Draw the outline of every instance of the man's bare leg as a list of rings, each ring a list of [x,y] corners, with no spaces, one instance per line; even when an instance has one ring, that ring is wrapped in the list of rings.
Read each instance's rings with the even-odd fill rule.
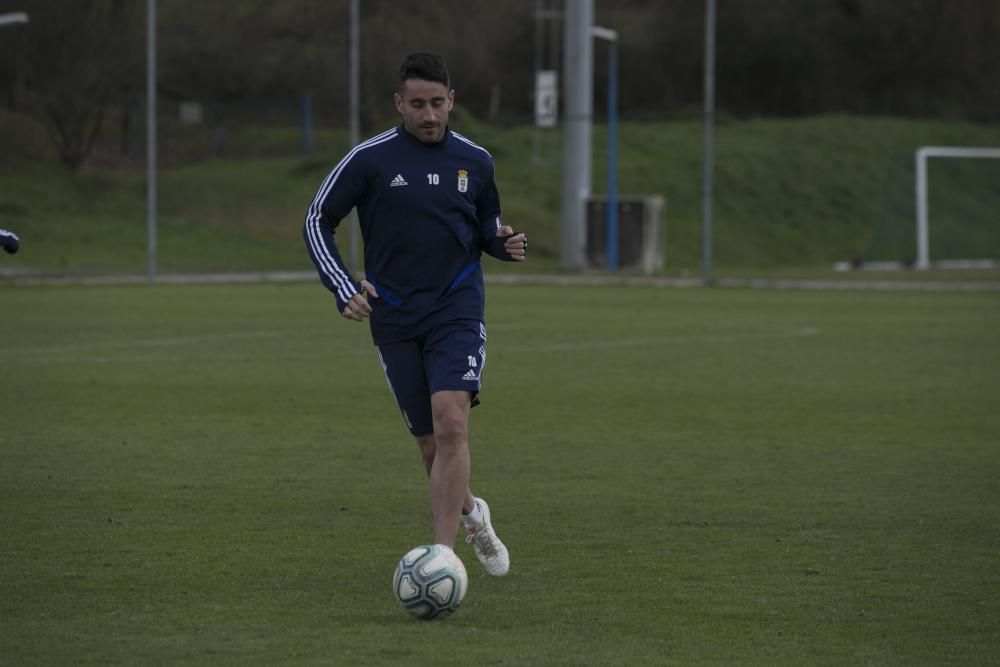
[[[431,397],[434,432],[433,436],[434,450],[429,472],[435,541],[453,548],[462,509],[471,509],[473,502],[469,489],[470,463],[468,436],[468,424],[470,401],[468,391],[447,390],[434,393]],[[426,452],[424,459],[427,466]]]
[[[428,479],[430,477],[436,451],[436,443],[434,433],[429,435],[416,437],[415,439],[421,454],[422,459]],[[462,504],[462,514],[467,514],[472,511],[475,502],[471,489],[467,489],[465,498]]]
[[[484,500],[474,498],[468,486],[469,474],[468,421],[469,405],[466,392],[437,392],[432,399],[435,434],[417,437],[416,441],[421,452],[426,471],[431,481],[432,506],[434,514],[435,540],[452,548],[460,515],[468,533],[467,541],[472,543],[478,559],[492,576],[502,576],[508,573],[510,565],[509,552],[497,536],[491,524],[488,506]],[[442,433],[450,433],[450,437],[444,440],[464,454],[464,482],[452,480],[445,485],[443,493],[437,475],[442,474],[447,480],[447,467],[440,466],[442,440],[437,437],[439,427]],[[440,395],[456,393],[466,395],[457,407],[450,398]],[[449,421],[455,414],[461,414],[460,422]],[[453,407],[463,408],[454,413],[449,412]],[[439,407],[444,414],[439,422]],[[459,423],[464,428],[452,428]],[[457,506],[461,512],[454,511]]]

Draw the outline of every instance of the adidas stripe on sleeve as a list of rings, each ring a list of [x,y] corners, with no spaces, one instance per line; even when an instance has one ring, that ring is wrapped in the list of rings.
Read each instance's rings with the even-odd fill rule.
[[[350,151],[334,168],[322,183],[307,212],[303,234],[307,248],[322,282],[336,297],[338,310],[342,311],[351,297],[359,291],[358,286],[353,279],[338,250],[334,240],[335,231],[341,220],[347,216],[364,194],[365,182],[361,155],[366,149],[392,139],[397,135],[394,128],[360,144]]]

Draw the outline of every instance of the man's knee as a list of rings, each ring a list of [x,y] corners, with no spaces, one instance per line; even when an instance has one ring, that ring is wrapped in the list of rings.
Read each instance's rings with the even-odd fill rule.
[[[449,448],[457,446],[467,441],[467,421],[463,415],[450,412],[446,412],[435,418],[435,438],[439,448]]]
[[[467,442],[469,409],[468,396],[467,392],[442,392],[442,395],[435,394],[433,402],[434,436],[438,448],[445,447],[454,447],[463,445]]]

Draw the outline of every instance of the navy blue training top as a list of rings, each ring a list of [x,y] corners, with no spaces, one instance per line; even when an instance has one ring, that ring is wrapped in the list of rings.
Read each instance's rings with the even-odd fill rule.
[[[504,238],[496,237],[501,211],[492,158],[486,150],[447,128],[439,143],[423,143],[400,125],[357,145],[336,165],[321,185],[309,209],[304,228],[305,241],[323,284],[335,295],[339,312],[361,287],[352,278],[334,242],[335,228],[357,206],[364,247],[365,278],[374,285],[380,298],[371,300],[373,311],[369,321],[375,345],[410,339],[445,321],[464,319],[484,320],[484,290],[480,259],[482,251],[508,261],[512,259],[503,248]]]

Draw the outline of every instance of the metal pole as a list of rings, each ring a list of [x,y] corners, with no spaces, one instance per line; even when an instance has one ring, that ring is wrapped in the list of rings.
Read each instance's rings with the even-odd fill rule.
[[[542,48],[542,0],[535,0],[534,17],[534,71],[536,79],[535,87],[537,96],[538,88],[537,79],[538,73],[542,68],[542,58],[541,54]],[[540,161],[539,141],[540,139],[540,129],[537,122],[533,125],[532,142],[532,160],[535,164]],[[538,103],[536,98],[536,109]]]
[[[360,142],[360,38],[360,0],[351,0],[350,7],[350,143],[352,148]],[[350,256],[351,266],[354,271],[358,271],[359,263],[361,232],[357,212],[353,210],[351,214],[351,231]]]
[[[618,268],[618,214],[617,197],[618,191],[617,172],[617,154],[618,150],[617,129],[617,40],[609,41],[608,108],[608,214],[607,224],[608,241],[607,245],[608,263],[608,269],[615,272]]]
[[[147,102],[146,106],[147,178],[147,234],[148,278],[151,283],[155,280],[157,269],[157,169],[156,86],[156,0],[147,0]]]
[[[566,110],[564,137],[560,268],[564,271],[578,272],[584,267],[585,227],[585,203],[590,194],[591,173],[592,75],[593,68],[591,30],[593,19],[593,0],[567,0],[565,4],[565,56],[564,60],[565,74],[563,78],[565,88]]]
[[[618,246],[617,165],[617,51],[618,33],[611,29],[594,26],[591,31],[594,36],[608,41],[608,93],[607,110],[608,116],[607,139],[607,166],[608,170],[607,179],[606,241],[606,264],[609,271],[618,270]]]
[[[702,280],[705,285],[713,284],[713,172],[714,150],[714,107],[716,15],[716,0],[706,0],[705,35],[703,152],[702,228]]]

